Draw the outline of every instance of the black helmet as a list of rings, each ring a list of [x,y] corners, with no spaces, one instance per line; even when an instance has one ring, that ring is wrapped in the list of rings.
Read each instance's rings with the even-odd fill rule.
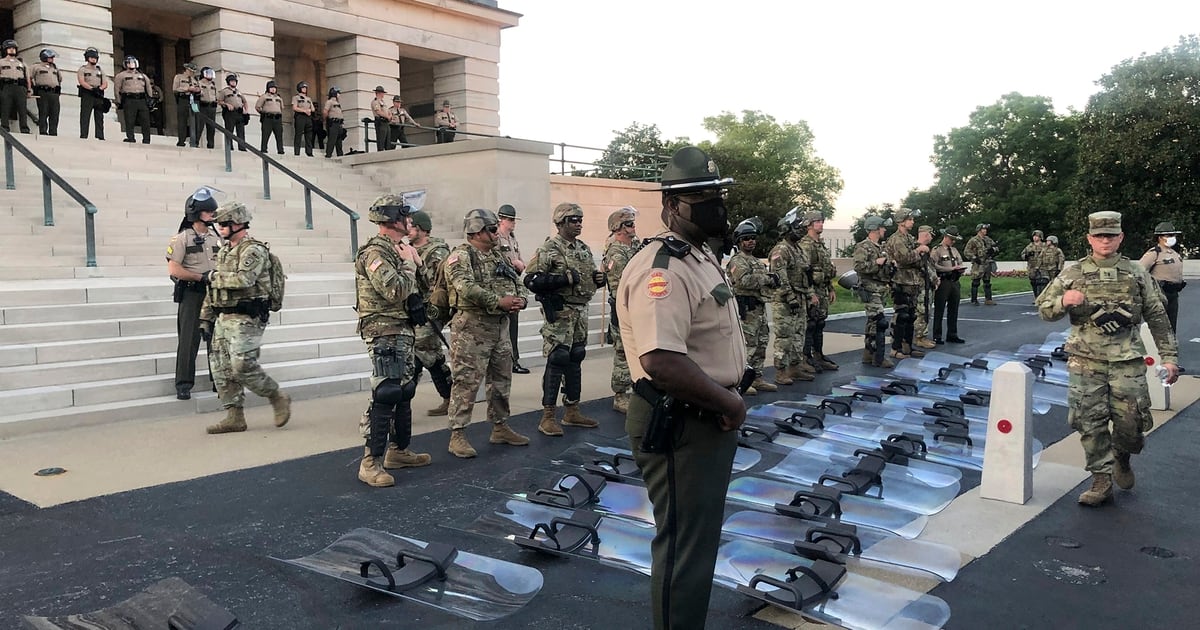
[[[206,79],[213,80],[215,79],[215,70],[209,66],[205,66],[201,68],[200,73],[201,77]]]
[[[335,86],[331,86],[328,91],[328,97],[331,98],[339,94],[341,90]]]
[[[733,230],[733,236],[736,241],[740,241],[747,237],[756,236],[762,233],[763,227],[757,216],[740,222]]]
[[[300,90],[305,89],[309,87],[309,85],[306,81],[302,81],[297,84],[296,89],[298,93]]]
[[[715,162],[702,150],[692,145],[676,151],[662,171],[660,191],[668,192],[684,192],[714,188],[722,188],[735,184],[732,178],[721,178]]]
[[[15,49],[19,49],[19,48],[15,40],[11,39],[6,39],[0,44],[0,48],[2,48],[7,54],[7,49],[11,48]]]
[[[95,47],[90,47],[84,51],[84,55],[85,61],[90,58],[99,59],[99,52]]]
[[[272,88],[276,88],[277,90],[277,85],[275,81],[273,80],[269,80],[266,84],[266,89],[268,90]]]
[[[139,61],[136,56],[131,55],[127,55],[124,59],[123,65],[127,68],[136,69],[140,66]]]
[[[53,58],[57,58],[57,53],[53,49],[45,48],[39,52],[39,57],[41,61],[46,62]]]
[[[790,233],[794,235],[800,235],[805,233],[803,220],[804,220],[805,213],[798,205],[791,209],[780,219],[779,226],[785,233]]]
[[[213,189],[206,187],[201,187],[188,197],[185,203],[185,220],[192,222],[200,220],[200,213],[204,211],[216,212],[218,205],[216,200],[213,195]]]
[[[230,73],[225,77],[225,81],[228,85],[234,82],[238,81],[238,74]]]

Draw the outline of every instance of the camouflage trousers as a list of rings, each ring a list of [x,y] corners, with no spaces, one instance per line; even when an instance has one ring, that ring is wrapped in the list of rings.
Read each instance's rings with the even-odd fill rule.
[[[486,381],[487,419],[493,423],[507,422],[510,414],[509,398],[511,389],[513,361],[508,316],[459,311],[450,321],[451,332],[450,359],[453,381],[448,411],[450,429],[462,429],[470,423],[476,395],[482,383]]]
[[[1068,420],[1072,429],[1079,433],[1086,457],[1086,470],[1095,473],[1112,473],[1115,452],[1134,454],[1140,453],[1144,445],[1144,433],[1153,426],[1144,362],[1140,359],[1112,362],[1071,356],[1067,364],[1069,375],[1068,404]]]
[[[416,377],[413,357],[414,337],[410,335],[387,335],[365,339],[369,359],[372,366],[372,374],[370,382],[372,392],[387,379],[394,379],[404,384]],[[363,438],[368,438],[370,426],[369,413],[374,397],[368,398],[366,409],[361,415],[359,425],[360,433]]]
[[[919,289],[916,296],[914,332],[915,339],[925,338],[928,337],[929,325],[929,311],[928,306],[932,305],[933,297],[933,292],[922,285]]]
[[[441,339],[436,333],[434,327],[437,323],[431,322],[424,325],[414,327],[414,335],[413,354],[426,368],[445,361],[445,347]]]
[[[244,407],[244,388],[267,399],[280,390],[277,382],[265,373],[258,361],[263,333],[267,325],[257,318],[240,314],[220,314],[214,325],[212,341],[211,371],[223,408]]]
[[[864,305],[866,320],[864,335],[867,349],[874,350],[877,336],[878,322],[885,321],[885,307],[883,293],[859,289],[858,296]]]
[[[770,331],[766,309],[766,304],[762,303],[752,310],[747,312],[742,320],[742,328],[749,366],[755,370],[756,375],[761,377],[766,355],[767,348],[769,344]]]
[[[540,330],[543,340],[543,356],[548,357],[551,351],[558,345],[563,345],[568,348],[576,344],[586,344],[588,333],[588,306],[568,304],[557,312],[555,323],[544,322]]]
[[[794,314],[786,304],[775,301],[772,305],[772,315],[775,337],[774,366],[778,369],[799,364],[803,361],[803,347],[807,326],[807,317],[806,310],[803,306]]]
[[[614,353],[613,366],[611,378],[611,388],[614,393],[625,393],[632,387],[632,381],[619,327],[610,318],[609,331],[613,343]]]

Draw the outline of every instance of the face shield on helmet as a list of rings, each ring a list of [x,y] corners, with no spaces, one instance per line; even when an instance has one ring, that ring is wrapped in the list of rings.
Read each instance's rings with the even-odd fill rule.
[[[52,49],[45,48],[40,51],[39,56],[40,60],[44,62],[49,62],[57,57],[57,53]]]
[[[127,69],[138,69],[140,64],[138,59],[132,55],[127,55],[124,60],[124,67]]]
[[[201,69],[201,74],[202,78],[210,80],[215,80],[215,70],[207,66]]]
[[[202,186],[195,191],[185,202],[185,218],[189,221],[194,222],[202,220],[200,214],[205,211],[212,212],[216,212],[218,208],[218,204],[215,194],[221,191],[206,186]],[[215,216],[213,221],[206,222],[210,224],[215,221]]]
[[[8,39],[3,41],[0,45],[3,49],[5,54],[9,54],[9,50],[11,49],[13,55],[17,54],[18,50],[18,46],[14,39]]]
[[[88,48],[84,53],[85,61],[94,60],[98,61],[99,57],[99,53],[97,49],[93,48]]]
[[[755,218],[743,220],[734,228],[733,233],[735,240],[739,242],[746,238],[759,236],[762,231],[762,225],[756,216]]]
[[[227,84],[232,86],[234,83],[238,82],[238,75],[230,73],[225,77],[225,81]]]

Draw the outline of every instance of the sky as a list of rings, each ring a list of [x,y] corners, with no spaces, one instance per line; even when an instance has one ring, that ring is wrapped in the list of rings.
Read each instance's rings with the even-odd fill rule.
[[[930,162],[934,136],[967,124],[970,113],[1010,92],[1050,97],[1060,112],[1084,109],[1098,79],[1121,61],[1176,45],[1180,36],[1200,31],[1200,2],[1149,0],[1130,2],[1056,0],[989,2],[749,0],[726,2],[692,0],[499,0],[500,8],[523,14],[519,26],[502,31],[500,74],[500,132],[515,137],[602,148],[631,123],[657,124],[665,138],[715,139],[702,128],[703,118],[726,111],[761,110],[781,122],[805,121],[814,133],[816,155],[840,170],[844,183],[830,227],[845,227],[868,206],[901,201],[910,189],[929,187],[936,173]]]

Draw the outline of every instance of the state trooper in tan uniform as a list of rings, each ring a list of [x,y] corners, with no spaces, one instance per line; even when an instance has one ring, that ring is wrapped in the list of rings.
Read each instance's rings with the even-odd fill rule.
[[[9,130],[12,117],[17,116],[21,133],[30,134],[27,118],[27,98],[33,95],[27,67],[17,56],[18,46],[15,40],[7,39],[0,46],[3,50],[3,58],[0,58],[0,125],[5,131]]]
[[[45,135],[56,136],[58,127],[60,111],[60,98],[62,82],[62,75],[55,63],[56,55],[54,50],[46,48],[39,52],[40,63],[34,65],[31,70],[34,96],[37,100],[39,133]]]
[[[697,147],[685,147],[674,154],[662,172],[662,218],[669,231],[656,236],[632,258],[623,275],[616,300],[621,331],[635,385],[626,419],[629,441],[653,506],[656,533],[651,546],[651,594],[654,628],[703,628],[708,609],[728,485],[737,444],[737,429],[745,421],[746,407],[736,388],[744,376],[747,358],[733,292],[715,255],[705,242],[710,238],[724,238],[729,226],[722,192],[733,180],[721,179],[715,163]],[[671,425],[658,427],[667,411]]]
[[[150,117],[148,102],[153,88],[150,78],[139,70],[139,63],[136,57],[130,55],[125,58],[124,65],[125,69],[114,77],[115,92],[118,109],[122,111],[126,137],[123,142],[134,143],[134,130],[139,123],[142,127],[142,141],[146,144],[150,143]]]
[[[200,69],[196,63],[189,62],[184,64],[184,71],[175,75],[172,84],[172,91],[175,97],[177,132],[177,146],[181,147],[190,141],[193,148],[198,145],[198,130],[195,126],[192,106],[194,102],[198,106],[198,100],[201,89],[196,75]]]
[[[391,143],[390,138],[390,125],[388,107],[386,100],[386,90],[381,86],[376,86],[375,91],[375,97],[370,106],[373,115],[375,136],[377,143],[377,147],[379,151],[388,150],[394,148]]]
[[[388,108],[389,124],[389,141],[393,149],[398,147],[402,148],[409,144],[405,130],[405,126],[417,126],[416,122],[407,111],[399,94],[392,97],[392,106]]]
[[[247,103],[246,99],[237,89],[239,79],[238,75],[231,73],[225,76],[226,87],[222,88],[218,94],[218,102],[220,106],[224,126],[240,140],[237,146],[238,151],[247,151],[244,144],[245,136],[245,125],[248,118]]]
[[[444,100],[442,104],[442,109],[435,114],[435,137],[436,143],[446,143],[453,142],[456,133],[458,122],[456,116],[450,109],[451,105],[449,100]]]
[[[258,99],[255,105],[255,110],[260,114],[261,134],[260,151],[266,154],[269,138],[274,135],[277,152],[281,156],[284,152],[282,146],[282,121],[283,103],[282,98],[278,95],[277,86],[275,80],[269,80],[266,85],[266,91]]]
[[[96,48],[89,48],[84,52],[85,64],[77,70],[77,82],[80,101],[80,138],[84,139],[88,137],[90,123],[94,118],[94,138],[104,140],[103,117],[104,95],[108,85],[104,72],[98,67],[99,53]]]
[[[307,157],[313,157],[313,143],[314,139],[313,120],[315,109],[315,104],[308,95],[309,84],[303,81],[297,84],[297,93],[292,97],[291,108],[294,114],[293,139],[294,155],[299,156],[302,143]]]
[[[515,235],[515,226],[518,219],[516,209],[511,204],[502,204],[498,210],[499,225],[496,248],[509,262],[519,275],[524,273],[526,264],[521,255],[518,241]],[[519,358],[520,354],[518,345],[519,323],[519,311],[515,311],[509,315],[509,331],[513,356],[513,374],[529,374],[530,370],[520,364]]]
[[[1161,222],[1155,227],[1156,244],[1141,257],[1139,261],[1149,272],[1151,276],[1157,283],[1163,295],[1167,315],[1173,332],[1177,332],[1178,304],[1179,294],[1187,284],[1183,277],[1183,256],[1175,249],[1178,245],[1178,238],[1181,233],[1169,222]]]
[[[175,376],[175,386],[178,400],[190,399],[195,380],[195,363],[201,338],[199,327],[201,310],[211,274],[216,268],[216,260],[222,241],[213,225],[218,205],[209,188],[200,188],[185,201],[185,216],[180,225],[180,231],[170,241],[166,250],[169,274],[175,285],[174,300],[177,304],[177,327],[178,339]]]
[[[200,116],[197,120],[197,143],[203,134],[206,148],[213,149],[215,137],[215,123],[219,90],[215,82],[215,72],[210,66],[201,68],[198,84],[200,88],[198,95],[198,107]]]
[[[325,157],[330,159],[335,151],[338,156],[343,156],[343,141],[344,137],[343,126],[344,122],[342,109],[339,98],[340,90],[337,86],[332,86],[328,92],[328,98],[323,107],[323,112],[326,122],[328,137],[326,141]]]

